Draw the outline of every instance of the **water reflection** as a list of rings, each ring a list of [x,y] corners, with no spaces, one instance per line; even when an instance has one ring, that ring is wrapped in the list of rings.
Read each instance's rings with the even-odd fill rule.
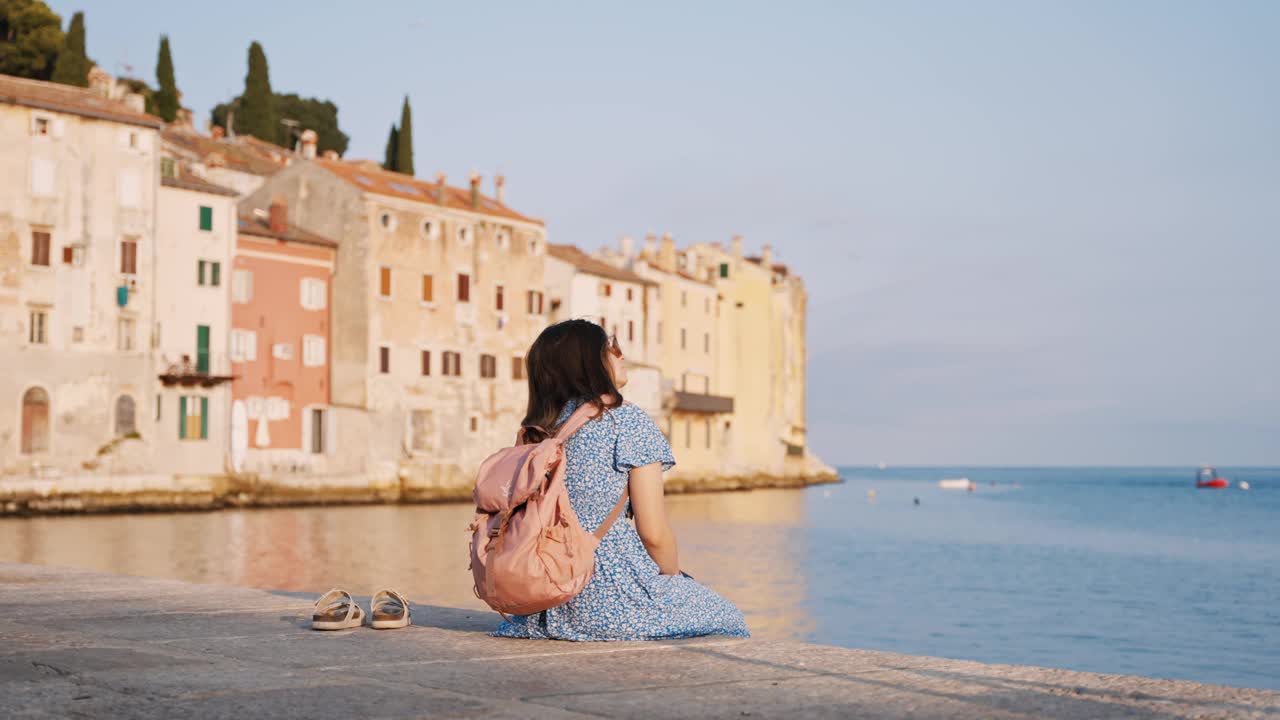
[[[472,590],[468,565],[466,529],[473,509],[467,504],[443,505],[328,507],[161,514],[0,519],[0,560],[81,568],[134,575],[174,578],[195,582],[314,592],[340,586],[360,595],[379,587],[391,585],[421,602],[454,607],[484,609]],[[802,491],[782,490],[677,496],[668,499],[684,569],[739,604],[757,637],[799,637],[813,630],[813,621],[805,610],[805,505]]]

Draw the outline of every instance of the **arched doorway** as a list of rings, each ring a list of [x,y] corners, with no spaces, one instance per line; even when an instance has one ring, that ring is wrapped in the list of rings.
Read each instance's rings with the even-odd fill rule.
[[[115,436],[123,437],[136,434],[136,405],[134,399],[128,395],[122,395],[117,399],[115,411]]]
[[[31,387],[24,393],[22,401],[21,452],[25,454],[34,454],[47,452],[49,448],[49,400],[47,392],[43,388]]]

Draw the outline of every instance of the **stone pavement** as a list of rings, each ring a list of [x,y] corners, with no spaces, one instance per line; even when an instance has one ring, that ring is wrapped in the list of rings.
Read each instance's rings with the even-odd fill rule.
[[[810,717],[961,718],[1280,718],[1280,693],[1182,682],[908,656],[778,641],[713,638],[654,643],[581,644],[488,638],[496,615],[415,604],[415,627],[392,631],[357,630],[329,633],[308,630],[311,596],[0,563],[0,717],[221,718],[292,717],[586,718],[806,718]]]

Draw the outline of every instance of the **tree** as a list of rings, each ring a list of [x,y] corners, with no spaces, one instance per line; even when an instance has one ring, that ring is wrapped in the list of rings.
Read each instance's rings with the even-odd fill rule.
[[[51,78],[52,82],[88,88],[88,75],[93,65],[86,55],[84,13],[76,12],[73,16],[66,35],[64,46],[58,54]]]
[[[395,171],[396,167],[399,135],[399,131],[393,122],[390,129],[385,152],[385,159],[383,164],[383,168],[390,171]]]
[[[351,138],[338,127],[338,107],[330,101],[313,98],[304,98],[294,94],[275,94],[275,106],[279,118],[286,118],[298,121],[300,129],[313,129],[318,135],[318,152],[333,150],[342,156],[346,151]],[[243,102],[240,96],[226,103],[219,104],[213,108],[211,115],[212,123],[226,128],[228,112],[234,107],[239,107]],[[284,147],[292,147],[292,138],[285,139],[280,133],[268,139]],[[238,110],[236,124],[240,126]]]
[[[51,77],[56,58],[65,41],[65,37],[61,25],[61,17],[40,0],[0,0],[0,73],[33,79],[47,80]]]
[[[179,108],[179,100],[169,42],[167,35],[162,35],[160,40],[159,53],[156,70],[158,89],[154,95],[154,111],[167,122],[172,122],[176,119]]]
[[[411,110],[407,94],[403,102],[401,119],[397,134],[396,151],[396,171],[410,175],[414,175]]]
[[[261,45],[255,41],[250,46],[248,56],[248,71],[245,81],[245,89],[235,110],[235,132],[251,135],[261,140],[279,144],[280,138],[277,109],[274,95],[271,89],[267,61]]]

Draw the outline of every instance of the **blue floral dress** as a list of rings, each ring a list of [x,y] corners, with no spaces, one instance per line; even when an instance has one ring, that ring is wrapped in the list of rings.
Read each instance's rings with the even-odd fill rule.
[[[718,634],[749,637],[742,613],[729,601],[685,575],[662,576],[632,524],[623,517],[614,523],[597,550],[595,574],[581,593],[563,605],[533,615],[513,616],[510,622],[504,621],[493,634],[500,637],[594,641],[615,641],[666,639]],[[675,465],[669,444],[650,417],[635,405],[625,404],[584,425],[566,445],[566,486],[572,505],[583,527],[591,532],[601,524],[617,502],[627,484],[629,469],[661,461],[664,471]],[[574,401],[562,411],[561,423],[580,403]]]

